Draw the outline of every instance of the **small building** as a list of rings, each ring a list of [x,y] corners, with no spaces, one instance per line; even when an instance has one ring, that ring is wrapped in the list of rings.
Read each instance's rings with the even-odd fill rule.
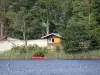
[[[62,37],[58,34],[54,33],[50,33],[52,34],[49,34],[45,36],[41,37],[41,39],[47,39],[47,47],[50,49],[58,47],[61,47],[61,43]]]

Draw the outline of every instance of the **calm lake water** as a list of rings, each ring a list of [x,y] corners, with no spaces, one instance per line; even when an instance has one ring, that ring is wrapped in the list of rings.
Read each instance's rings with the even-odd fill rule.
[[[100,75],[100,60],[0,60],[0,75]],[[9,63],[10,65],[7,64]]]

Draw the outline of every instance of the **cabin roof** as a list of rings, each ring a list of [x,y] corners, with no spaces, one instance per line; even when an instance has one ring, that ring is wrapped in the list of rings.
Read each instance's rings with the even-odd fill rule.
[[[41,37],[41,39],[44,39],[49,37],[50,36],[55,36],[61,38],[61,36],[57,33],[53,33],[49,34],[45,36]]]

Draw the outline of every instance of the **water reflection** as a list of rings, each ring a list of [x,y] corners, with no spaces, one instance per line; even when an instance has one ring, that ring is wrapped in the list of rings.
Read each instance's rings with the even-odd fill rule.
[[[0,75],[99,75],[100,73],[100,60],[39,60],[41,61],[37,60],[0,60]],[[8,64],[9,62],[10,66]]]

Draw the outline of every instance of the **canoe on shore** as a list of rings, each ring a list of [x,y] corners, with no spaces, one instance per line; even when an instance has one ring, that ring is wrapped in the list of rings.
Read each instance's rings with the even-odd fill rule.
[[[32,56],[32,60],[43,60],[44,58],[44,56]]]

